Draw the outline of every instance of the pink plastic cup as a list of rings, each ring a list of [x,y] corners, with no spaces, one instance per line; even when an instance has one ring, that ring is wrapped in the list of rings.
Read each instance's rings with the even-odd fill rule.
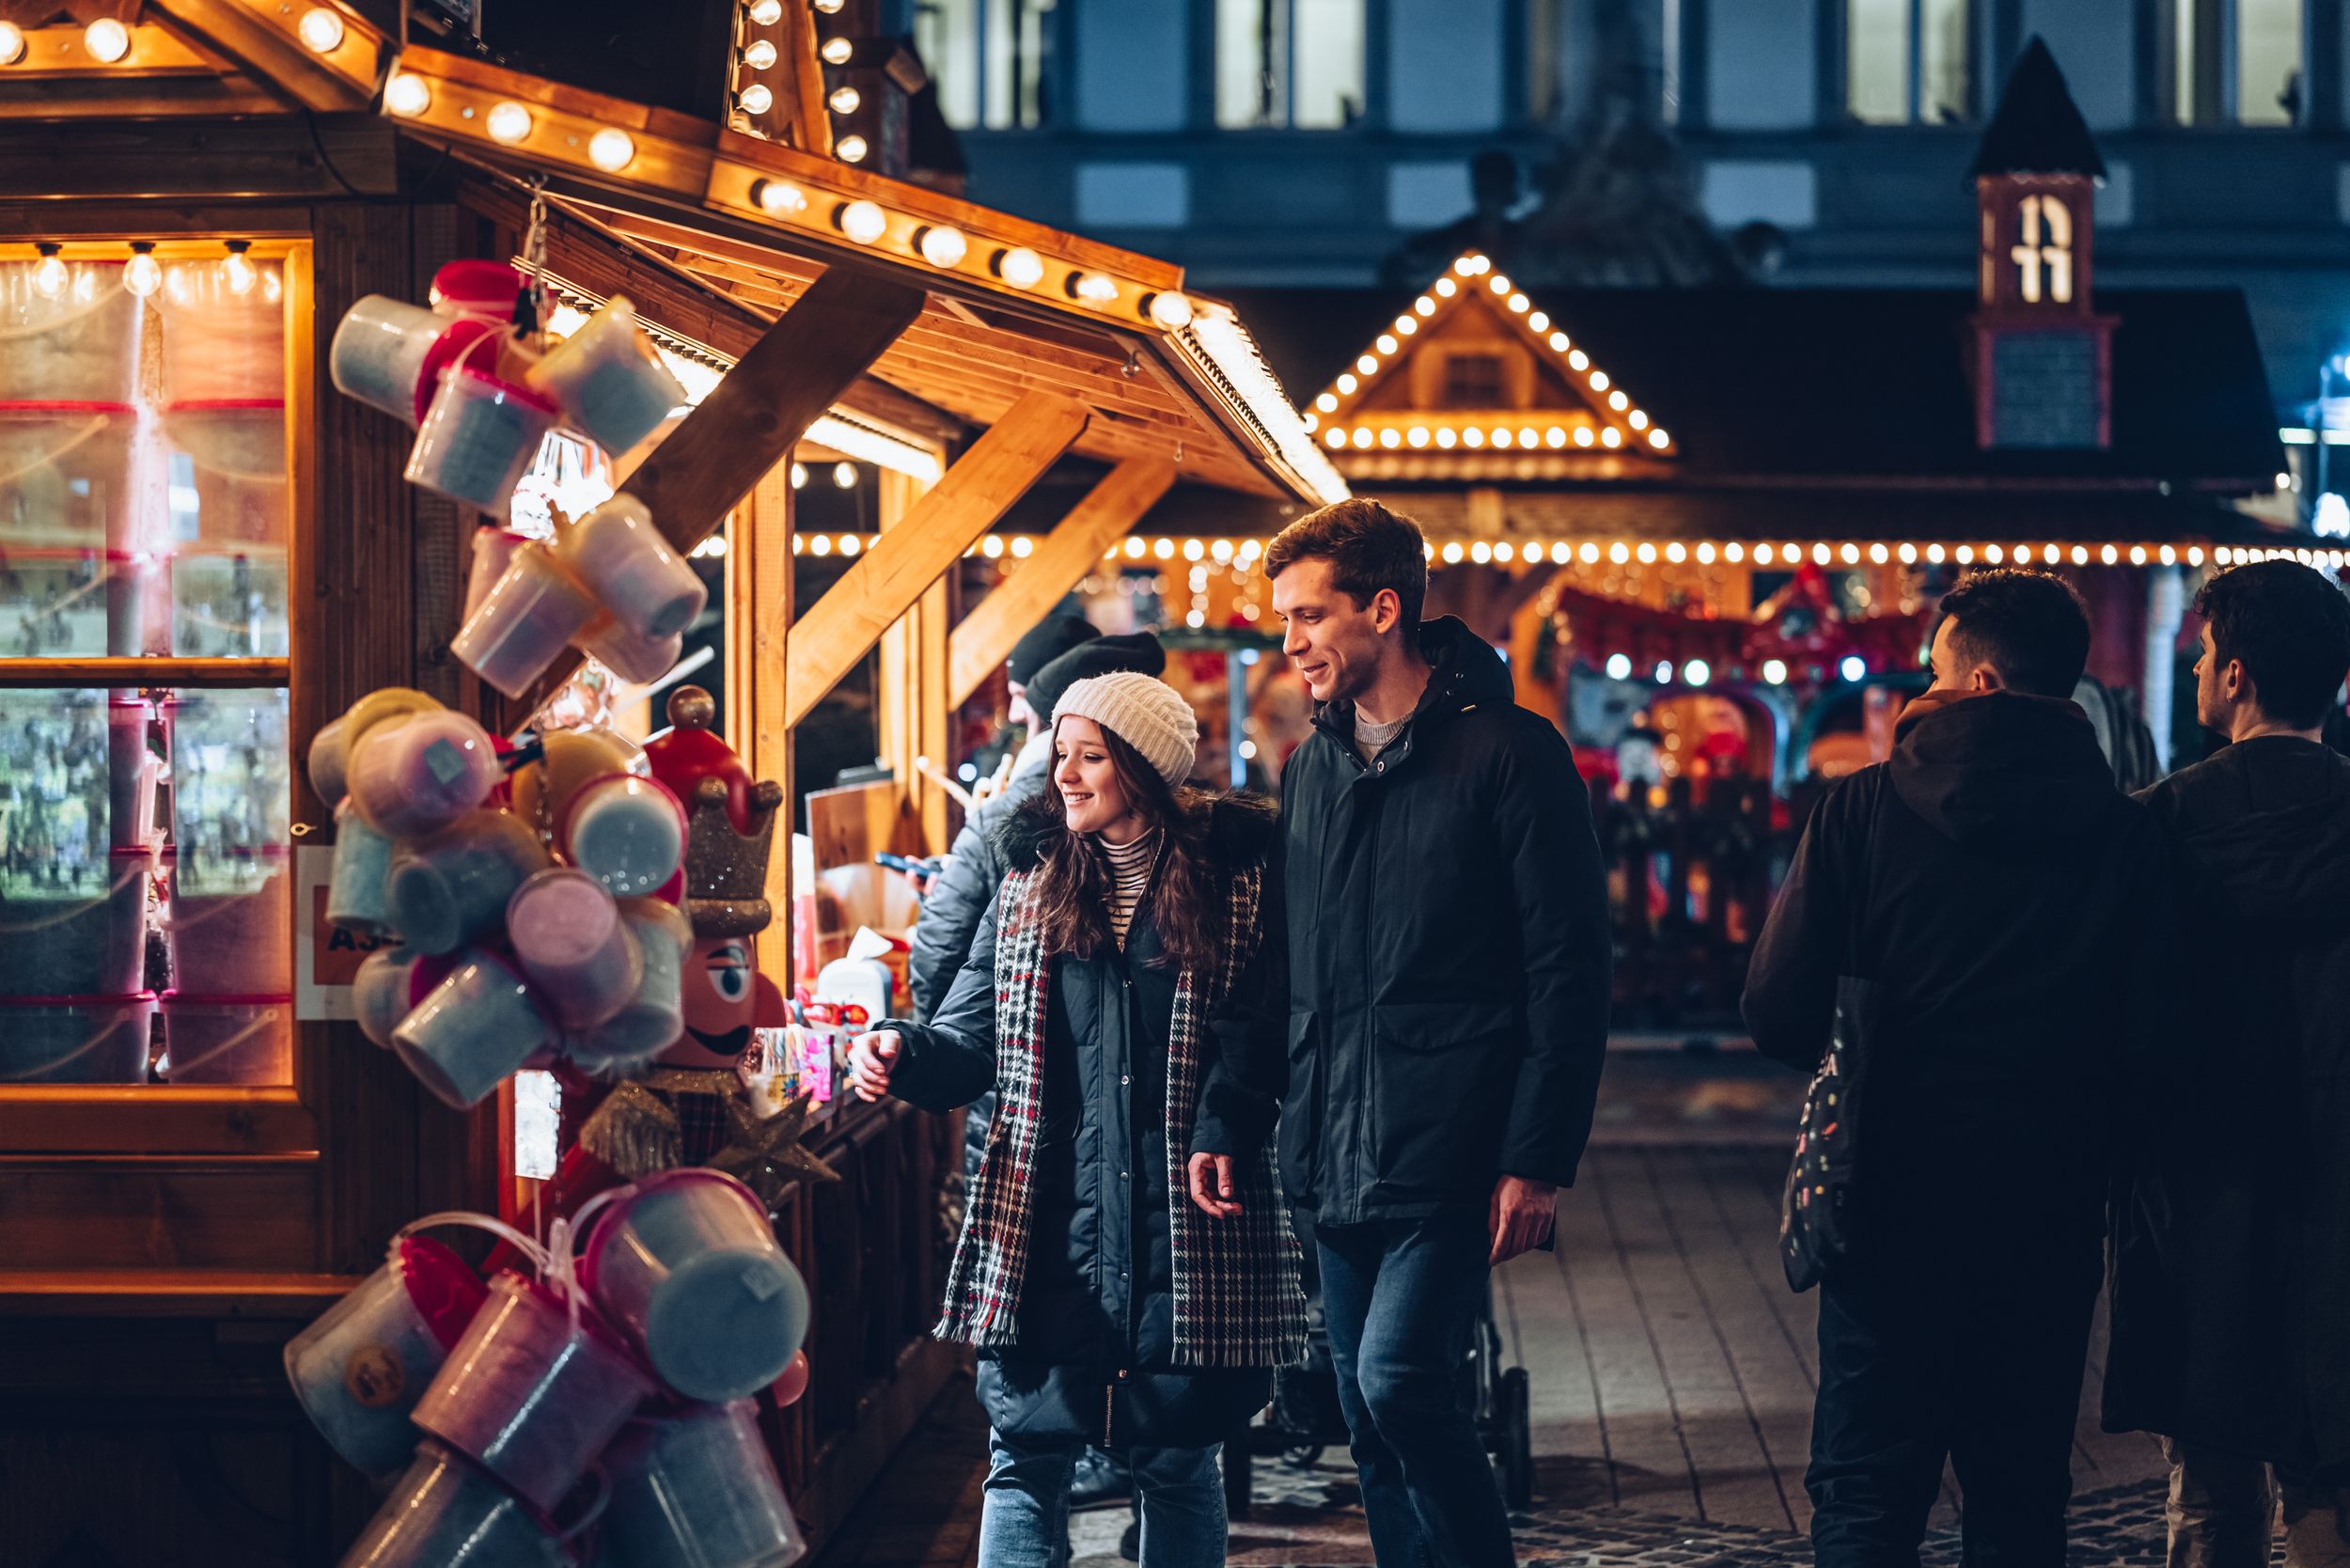
[[[174,984],[180,992],[215,996],[290,994],[292,984],[292,882],[289,846],[269,845],[199,859],[184,852],[167,851],[166,938]]]
[[[629,1422],[603,1459],[612,1493],[603,1519],[604,1561],[612,1568],[787,1568],[807,1550],[758,1427],[755,1403],[746,1400],[693,1408],[670,1419],[640,1417]]]
[[[442,372],[440,386],[424,419],[404,472],[407,480],[491,515],[505,516],[515,486],[560,414],[550,399],[462,362]]]
[[[598,1215],[588,1233],[581,1263],[581,1278],[601,1306],[630,1333],[663,1383],[688,1399],[714,1402],[744,1398],[773,1382],[802,1345],[810,1307],[804,1280],[776,1241],[767,1213],[748,1188],[727,1175],[702,1168],[679,1168],[646,1178]]]
[[[478,1464],[513,1493],[542,1511],[555,1509],[644,1399],[657,1390],[619,1335],[585,1301],[570,1305],[553,1288],[504,1272],[491,1283],[491,1294],[414,1412],[416,1426]]]
[[[254,996],[202,996],[166,991],[159,1002],[165,1044],[160,1074],[166,1083],[178,1084],[283,1084],[291,1079],[292,1002],[290,995]]]
[[[522,884],[505,911],[507,931],[518,963],[565,1029],[588,1029],[613,1017],[634,997],[641,982],[643,960],[635,940],[611,896],[598,881],[578,869],[560,867],[539,871]]]
[[[661,680],[677,663],[682,651],[682,634],[673,634],[665,638],[639,637],[607,615],[600,618],[581,633],[576,642],[582,651],[595,658],[625,681],[639,685],[650,685]]]
[[[682,861],[687,831],[685,813],[674,794],[655,780],[621,774],[588,780],[572,795],[558,821],[557,840],[571,863],[596,879],[616,898],[642,897],[657,891],[674,876]]]
[[[102,997],[24,997],[0,1002],[0,1084],[35,1083],[126,1084],[146,1082],[155,996],[149,992],[131,996]]]
[[[478,1104],[540,1049],[554,1043],[554,1028],[520,973],[504,959],[478,949],[469,951],[462,962],[412,1009],[392,1034],[392,1048],[437,1098],[461,1110]]]
[[[397,839],[434,833],[482,804],[503,775],[491,737],[472,718],[445,709],[413,713],[386,721],[368,731],[352,751],[347,771],[352,803],[376,830]]]
[[[395,851],[389,868],[386,894],[391,922],[404,943],[422,953],[444,954],[495,932],[518,886],[549,865],[549,855],[534,832],[510,812],[495,808],[469,811],[430,837],[403,843]]]
[[[682,632],[707,604],[708,590],[691,566],[663,538],[641,501],[622,494],[606,501],[557,534],[554,548],[565,566],[588,587],[619,623],[636,637],[657,641]]]
[[[592,1072],[649,1059],[679,1040],[682,1033],[682,964],[693,940],[689,922],[676,907],[650,898],[624,901],[619,907],[635,940],[642,964],[638,990],[616,1014],[592,1029],[572,1036],[565,1050],[575,1063]]]
[[[446,317],[471,316],[501,323],[510,321],[525,279],[509,264],[492,260],[467,259],[446,262],[434,274],[429,295],[433,310]]]
[[[410,1462],[420,1437],[410,1415],[488,1296],[487,1286],[453,1251],[436,1241],[411,1235],[395,1242],[385,1263],[294,1338],[284,1350],[284,1363],[294,1392],[323,1438],[346,1461],[368,1475],[389,1475]]]
[[[558,567],[542,547],[528,546],[519,550],[451,641],[451,652],[491,685],[509,697],[520,697],[597,614],[592,599]]]

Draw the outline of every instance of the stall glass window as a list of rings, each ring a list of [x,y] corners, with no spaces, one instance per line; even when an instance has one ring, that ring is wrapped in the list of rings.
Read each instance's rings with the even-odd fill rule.
[[[1216,0],[1216,113],[1218,125],[1230,129],[1263,128],[1330,129],[1349,126],[1359,118],[1364,108],[1365,0]]]
[[[1846,0],[1847,111],[1854,119],[1872,124],[1953,123],[1968,120],[1972,113],[1970,0]]]
[[[25,683],[0,695],[0,1084],[283,1084],[291,1080],[292,898],[288,555],[292,533],[286,340],[292,271],[307,263],[303,246],[212,240],[149,244],[48,243],[0,249],[0,652]]]
[[[956,129],[1020,129],[1050,123],[1048,86],[1058,0],[920,0],[915,8],[916,47],[938,91],[941,112]]]
[[[2298,122],[2303,100],[2302,68],[2303,0],[2173,0],[2173,102],[2175,117],[2181,124],[2290,125]]]

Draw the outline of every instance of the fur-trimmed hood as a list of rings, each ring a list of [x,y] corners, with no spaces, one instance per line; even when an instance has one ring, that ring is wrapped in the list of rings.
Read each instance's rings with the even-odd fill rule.
[[[1251,792],[1213,795],[1195,794],[1186,799],[1179,840],[1199,846],[1214,866],[1230,872],[1261,865],[1269,855],[1279,830],[1278,808],[1272,800]],[[994,825],[989,837],[1009,871],[1026,871],[1038,868],[1052,839],[1066,831],[1052,792],[1047,789]]]

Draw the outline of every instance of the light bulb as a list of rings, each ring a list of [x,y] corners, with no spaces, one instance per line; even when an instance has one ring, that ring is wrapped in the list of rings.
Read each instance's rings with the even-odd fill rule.
[[[791,466],[789,477],[791,487],[795,490],[803,488],[807,482],[807,473],[806,466],[795,461]]]
[[[497,103],[490,110],[485,124],[488,133],[493,139],[507,145],[518,144],[529,135],[532,128],[532,118],[528,109],[518,102],[505,101]]]
[[[152,243],[140,242],[133,243],[133,254],[125,270],[124,285],[133,294],[144,298],[153,294],[162,282],[162,272],[152,254]]]
[[[751,193],[754,202],[768,213],[778,215],[804,212],[807,205],[807,196],[801,189],[788,180],[761,180],[755,182]]]
[[[1762,666],[1762,673],[1765,682],[1772,685],[1783,684],[1787,679],[1788,669],[1785,662],[1775,657],[1764,661]]]
[[[1847,682],[1857,682],[1867,675],[1867,664],[1858,654],[1848,654],[1839,663],[1840,673]]]
[[[1073,274],[1069,290],[1073,296],[1087,303],[1101,306],[1114,302],[1118,293],[1117,284],[1106,275],[1099,273],[1085,273],[1080,274]]]
[[[853,42],[845,38],[835,38],[825,41],[820,48],[820,56],[826,63],[834,65],[846,65],[853,56],[854,50]]]
[[[45,298],[55,299],[62,295],[70,282],[69,271],[58,253],[60,247],[54,243],[43,243],[39,247],[41,259],[35,268],[31,279],[34,289]]]
[[[323,55],[330,54],[341,44],[345,36],[345,24],[337,12],[325,7],[314,7],[303,15],[297,26],[297,33],[304,44],[316,54]]]
[[[814,8],[818,11],[826,14],[837,14],[842,10],[846,0],[813,0]]]
[[[761,26],[772,25],[781,19],[782,8],[779,0],[756,0],[747,9],[748,20],[754,24]]]
[[[753,70],[767,70],[776,64],[778,56],[776,47],[771,40],[760,39],[750,43],[744,51],[744,62]]]
[[[772,90],[762,83],[753,83],[744,88],[739,97],[740,108],[748,115],[763,115],[772,108],[774,101]]]
[[[851,134],[841,138],[836,145],[836,154],[843,162],[853,164],[863,162],[870,149],[866,138],[858,134]]]
[[[967,254],[967,242],[960,230],[947,226],[930,226],[923,228],[918,239],[918,246],[925,259],[932,265],[943,269],[957,266]]]
[[[1042,259],[1034,250],[1025,247],[1015,247],[999,252],[995,263],[995,271],[1004,281],[1015,287],[1025,289],[1034,288],[1043,279],[1044,268]]]
[[[1647,438],[1652,447],[1661,449],[1668,445],[1668,437],[1667,431],[1660,427],[1650,431]]]
[[[835,463],[833,471],[833,478],[837,487],[845,490],[854,488],[857,482],[857,474],[855,466],[853,463],[843,461]]]
[[[16,64],[24,56],[27,43],[22,29],[14,24],[0,22],[0,66]]]
[[[836,220],[842,233],[853,242],[862,244],[870,244],[881,239],[887,229],[887,213],[876,203],[863,198],[844,204],[838,212]]]
[[[431,88],[423,78],[412,73],[400,73],[391,77],[385,88],[384,106],[391,114],[403,118],[415,118],[425,113],[431,102]]]
[[[1167,331],[1178,331],[1191,324],[1196,315],[1195,307],[1187,295],[1179,290],[1167,290],[1154,292],[1146,303],[1147,313],[1153,322]]]
[[[589,161],[598,168],[605,172],[617,172],[628,165],[636,154],[633,140],[623,130],[608,127],[596,133],[589,140],[588,150]]]
[[[861,103],[861,95],[854,86],[843,86],[832,91],[828,98],[828,104],[834,113],[844,116],[854,114]]]
[[[121,22],[109,18],[102,18],[89,24],[84,30],[84,46],[93,57],[106,64],[116,63],[126,57],[131,46],[131,34]]]
[[[1693,658],[1685,663],[1682,671],[1684,683],[1693,686],[1702,686],[1710,681],[1711,670],[1707,661]]]
[[[249,243],[242,241],[227,242],[228,254],[222,265],[222,277],[231,293],[242,295],[251,292],[258,277],[258,271],[245,253]]]

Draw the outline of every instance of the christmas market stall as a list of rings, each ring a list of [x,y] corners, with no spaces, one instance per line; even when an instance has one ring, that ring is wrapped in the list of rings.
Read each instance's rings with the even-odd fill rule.
[[[929,1331],[955,1214],[958,1127],[902,1107],[847,1106],[831,1090],[838,1038],[889,1007],[903,900],[872,854],[941,851],[955,819],[951,716],[1026,632],[1173,490],[1296,510],[1347,493],[1229,306],[1187,293],[1178,269],[965,202],[917,65],[864,0],[759,0],[687,8],[622,55],[574,34],[563,7],[259,6],[245,0],[0,4],[0,1440],[12,1549],[30,1562],[379,1563],[406,1518],[465,1562],[549,1561],[599,1531],[610,1561],[821,1548],[955,1368]],[[1073,475],[1079,490],[1006,552],[990,530]],[[653,1476],[728,1505],[664,1511]]]

